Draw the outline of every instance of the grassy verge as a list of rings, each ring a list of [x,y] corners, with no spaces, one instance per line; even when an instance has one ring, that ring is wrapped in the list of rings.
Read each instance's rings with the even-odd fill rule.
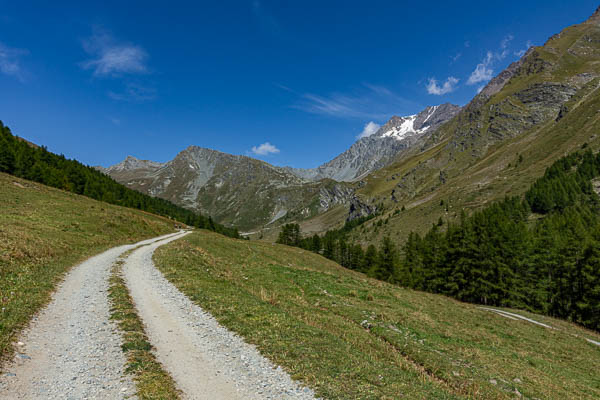
[[[116,245],[133,242],[171,232],[174,225],[169,220],[146,213],[107,204],[0,173],[0,361],[8,359],[13,355],[12,343],[18,333],[30,320],[33,315],[50,300],[52,292],[69,268],[91,256]]]
[[[159,248],[155,254],[155,262],[166,277],[195,302],[211,313],[224,325],[257,346],[263,354],[282,366],[293,376],[316,390],[318,395],[328,399],[465,398],[497,399],[528,398],[600,398],[600,348],[587,342],[583,338],[600,341],[599,335],[563,321],[521,313],[560,329],[552,330],[522,321],[511,320],[470,305],[440,296],[403,289],[367,278],[314,254],[284,246],[227,239],[207,232],[198,232]]]
[[[172,377],[164,370],[152,352],[152,347],[146,335],[142,322],[139,318],[125,282],[121,274],[123,261],[119,260],[113,267],[110,279],[109,297],[111,301],[111,319],[116,320],[123,338],[122,348],[127,358],[126,372],[132,374],[137,388],[137,396],[141,399],[179,399],[179,392]]]

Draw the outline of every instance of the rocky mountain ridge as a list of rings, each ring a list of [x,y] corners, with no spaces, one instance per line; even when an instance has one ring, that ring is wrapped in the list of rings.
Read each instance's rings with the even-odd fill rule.
[[[414,115],[402,117],[394,116],[384,125],[377,130],[373,135],[359,139],[347,150],[332,160],[314,169],[305,169],[287,168],[290,172],[302,178],[313,181],[328,178],[338,181],[350,182],[358,180],[372,172],[392,163],[396,158],[422,138],[435,132],[439,127],[452,118],[460,111],[461,107],[448,103],[435,106],[431,106]]]
[[[358,201],[354,197],[354,189],[347,185],[328,180],[317,182],[309,182],[291,173],[285,169],[246,156],[229,154],[196,146],[189,146],[170,161],[162,163],[138,159],[130,155],[122,162],[108,168],[98,168],[114,179],[128,187],[156,197],[163,198],[190,209],[200,211],[213,217],[216,221],[237,226],[243,229],[252,229],[268,225],[287,217],[307,218],[326,211],[336,206]]]

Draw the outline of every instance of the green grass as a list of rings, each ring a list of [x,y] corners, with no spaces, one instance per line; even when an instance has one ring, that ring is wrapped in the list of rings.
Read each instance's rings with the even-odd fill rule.
[[[35,313],[49,301],[52,292],[69,268],[91,256],[116,245],[133,242],[167,233],[173,231],[173,224],[169,220],[139,211],[110,205],[81,196],[51,188],[4,174],[0,174],[0,361],[9,359],[13,353],[12,343],[21,329],[25,327]]]
[[[178,399],[180,393],[173,379],[162,367],[152,352],[153,348],[148,339],[142,322],[137,314],[134,304],[121,273],[123,261],[119,260],[112,268],[110,280],[109,297],[111,301],[111,318],[117,322],[123,338],[122,348],[127,358],[126,372],[132,374],[137,388],[136,396],[141,399]]]
[[[154,261],[166,277],[195,302],[211,313],[224,325],[257,346],[261,353],[282,366],[293,376],[316,390],[318,395],[330,399],[393,399],[397,398],[434,399],[463,398],[500,399],[518,397],[516,390],[526,398],[591,399],[600,398],[600,348],[583,340],[587,338],[599,341],[600,335],[566,322],[519,312],[560,329],[551,330],[522,321],[515,321],[445,297],[408,290],[370,279],[314,254],[296,248],[251,241],[230,240],[202,230],[158,249]]]

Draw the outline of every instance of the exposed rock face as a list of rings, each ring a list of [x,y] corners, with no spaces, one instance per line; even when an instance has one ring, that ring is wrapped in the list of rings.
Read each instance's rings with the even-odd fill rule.
[[[354,199],[354,189],[345,185],[336,183],[331,187],[321,187],[319,194],[319,205],[322,210],[327,210],[334,206],[341,204],[345,204]]]
[[[300,177],[310,180],[317,180],[328,178],[338,181],[354,181],[360,179],[369,173],[384,167],[392,162],[404,151],[416,143],[419,139],[436,131],[439,127],[452,118],[460,111],[461,107],[447,103],[442,105],[428,107],[418,114],[404,117],[394,116],[373,135],[359,139],[349,149],[332,160],[314,169],[297,169],[289,168],[289,171]]]
[[[519,61],[513,63],[488,83],[485,87],[464,109],[458,116],[457,123],[450,146],[461,151],[471,148],[472,156],[483,155],[489,146],[505,139],[515,137],[532,128],[551,120],[557,121],[568,112],[567,104],[578,91],[595,78],[596,74],[588,73],[580,74],[567,80],[556,81],[552,79],[554,64],[541,54],[540,48],[531,47]],[[504,90],[512,80],[526,81],[529,76],[546,76],[546,79],[523,86],[510,87],[508,91]],[[547,50],[553,51],[552,42],[561,36],[556,35],[547,42]],[[502,94],[501,98],[491,101],[496,94]]]
[[[355,219],[368,216],[377,213],[377,207],[369,205],[363,202],[359,199],[355,197],[352,200],[350,204],[349,211],[346,221],[350,222]]]
[[[432,132],[451,119],[461,110],[461,107],[450,103],[445,103],[440,105],[428,107],[416,116],[414,128],[418,131],[427,131]]]
[[[146,160],[141,160],[136,158],[132,156],[127,156],[125,160],[108,168],[96,167],[99,170],[109,175],[113,176],[125,176],[131,171],[145,171],[146,173],[150,173],[158,169],[164,165],[157,162]]]

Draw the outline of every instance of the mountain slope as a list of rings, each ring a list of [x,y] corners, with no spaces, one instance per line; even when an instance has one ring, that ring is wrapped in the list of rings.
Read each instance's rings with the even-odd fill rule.
[[[359,140],[348,150],[328,163],[314,170],[280,168],[246,156],[237,156],[191,145],[166,164],[143,160],[130,156],[120,163],[108,168],[97,168],[119,182],[143,193],[168,200],[181,206],[213,216],[218,222],[237,226],[246,230],[258,229],[279,222],[312,217],[344,205],[348,212],[342,213],[345,219],[351,219],[375,210],[374,206],[363,212],[363,205],[354,194],[354,189],[342,182],[338,183],[333,181],[350,181],[387,165],[421,138],[431,134],[461,109],[457,106],[445,104],[427,108],[420,113],[409,117],[394,117],[373,135]]]
[[[293,173],[301,177],[311,180],[317,180],[328,178],[338,181],[352,181],[362,178],[367,174],[388,165],[400,154],[408,149],[425,135],[430,135],[446,122],[456,115],[460,110],[459,106],[447,103],[437,106],[431,106],[414,115],[403,117],[394,116],[373,135],[359,139],[347,150],[332,160],[314,169],[288,169]]]
[[[380,218],[370,221],[355,237],[364,243],[377,242],[387,235],[402,241],[412,231],[424,232],[441,217],[446,220],[453,220],[459,217],[462,210],[476,209],[491,201],[510,195],[522,194],[536,178],[543,175],[544,170],[559,158],[584,145],[596,150],[600,149],[600,138],[597,133],[600,128],[600,17],[597,12],[588,21],[565,29],[549,39],[544,46],[531,48],[520,60],[514,63],[490,82],[459,114],[431,135],[405,152],[397,162],[369,175],[356,193],[367,204],[383,204],[384,211]],[[378,228],[380,221],[389,221]]]

